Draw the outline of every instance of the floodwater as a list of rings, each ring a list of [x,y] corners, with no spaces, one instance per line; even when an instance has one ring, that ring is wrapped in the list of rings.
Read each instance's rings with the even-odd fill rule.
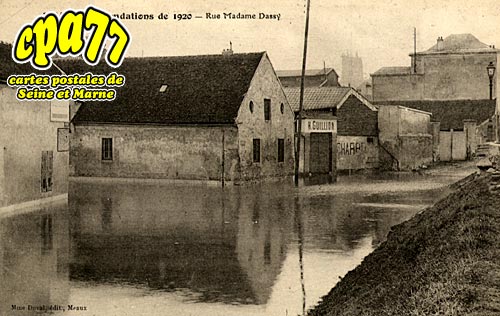
[[[298,191],[288,183],[269,183],[221,188],[212,186],[164,183],[155,181],[134,182],[126,181],[74,180],[70,182],[69,203],[0,219],[0,315],[7,315],[160,315],[243,315],[297,315],[316,304],[346,273],[354,268],[377,246],[384,241],[391,227],[409,218],[447,193],[446,185],[458,180],[456,176],[406,176],[341,177],[336,184],[305,186]]]

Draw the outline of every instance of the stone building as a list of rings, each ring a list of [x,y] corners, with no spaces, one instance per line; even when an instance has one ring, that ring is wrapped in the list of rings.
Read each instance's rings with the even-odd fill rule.
[[[170,57],[126,58],[118,71],[126,80],[124,87],[118,88],[116,100],[108,102],[84,102],[72,122],[74,126],[70,143],[70,175],[75,176],[186,179],[226,181],[235,181],[271,177],[285,177],[293,174],[293,113],[266,53],[236,54]],[[85,72],[84,65],[78,61],[71,61],[63,65],[72,72]],[[110,70],[100,69],[93,72],[105,72]]]
[[[422,166],[431,164],[433,161],[433,138],[430,118],[432,113],[396,105],[383,105],[379,107],[378,116],[378,121],[379,137],[381,152],[381,157],[380,161],[382,169],[407,170],[417,169]]]
[[[322,87],[339,86],[339,77],[336,71],[332,68],[325,68],[323,69],[306,69],[305,76],[305,87]],[[301,83],[301,78],[302,70],[279,70],[277,74],[283,87],[300,87]]]
[[[481,42],[471,34],[454,34],[445,38],[439,37],[435,45],[425,51],[410,54],[411,60],[411,67],[383,67],[371,75],[372,79],[373,101],[428,100],[489,99],[489,79],[486,68],[491,61],[498,66],[497,55],[500,51],[494,47]]]
[[[363,67],[362,58],[357,55],[359,54],[351,55],[351,53],[346,53],[341,56],[342,60],[342,69],[340,82],[342,86],[348,87],[352,87],[357,88],[362,84],[364,80],[363,75]]]
[[[377,108],[373,105],[354,89],[347,87],[325,87],[321,88],[309,88],[305,90],[304,99],[304,108],[305,126],[311,121],[331,120],[337,123],[336,130],[332,131],[336,137],[332,137],[333,159],[332,165],[338,170],[353,170],[378,168],[379,157],[377,119]],[[308,160],[308,152],[314,153],[312,149],[316,135],[306,133],[303,137],[305,137],[305,151],[304,156],[305,166],[300,169],[308,171],[308,161],[318,160],[311,155]],[[300,88],[284,88],[293,110],[298,113]],[[327,153],[327,144],[322,145]]]
[[[5,211],[28,207],[37,207],[42,204],[67,199],[68,157],[67,123],[69,119],[69,107],[67,103],[60,106],[59,102],[43,101],[17,101],[17,89],[7,85],[7,78],[11,75],[24,75],[33,73],[38,71],[25,64],[21,65],[14,62],[11,58],[12,45],[0,43],[0,187],[0,209]],[[61,73],[52,68],[43,74]],[[56,108],[66,110],[66,115],[56,112]]]

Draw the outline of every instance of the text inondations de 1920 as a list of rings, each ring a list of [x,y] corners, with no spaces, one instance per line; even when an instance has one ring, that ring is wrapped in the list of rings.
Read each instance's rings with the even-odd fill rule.
[[[117,13],[113,14],[114,17],[123,20],[165,20],[184,21],[200,19],[216,21],[219,20],[231,21],[244,20],[268,20],[280,21],[283,15],[279,12],[204,12],[200,13],[184,12],[177,12],[173,13],[169,12],[162,12],[157,14],[149,13],[144,14],[136,12],[127,13],[126,11],[122,13]]]

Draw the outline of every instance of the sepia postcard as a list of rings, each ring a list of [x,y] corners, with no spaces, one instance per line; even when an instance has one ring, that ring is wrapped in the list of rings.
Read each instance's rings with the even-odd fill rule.
[[[497,1],[267,0],[244,1],[214,0],[69,0],[0,0],[0,316],[56,315],[79,316],[165,315],[180,316],[410,315],[500,315],[500,103],[499,99],[500,7]]]

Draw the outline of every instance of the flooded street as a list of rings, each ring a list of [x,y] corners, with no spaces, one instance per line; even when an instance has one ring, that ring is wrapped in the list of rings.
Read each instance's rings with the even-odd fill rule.
[[[155,181],[74,180],[70,182],[69,203],[19,215],[0,218],[0,296],[3,302],[16,302],[22,310],[12,311],[13,306],[0,305],[1,315],[33,315],[41,313],[32,309],[51,306],[56,315],[295,315],[312,306],[335,285],[339,278],[358,265],[367,254],[384,241],[391,226],[406,220],[447,193],[447,185],[461,178],[461,174],[423,176],[408,174],[396,176],[364,176],[340,177],[336,184],[307,186],[298,190],[289,184],[272,183],[227,187],[164,183]],[[67,311],[71,304],[74,311]]]

